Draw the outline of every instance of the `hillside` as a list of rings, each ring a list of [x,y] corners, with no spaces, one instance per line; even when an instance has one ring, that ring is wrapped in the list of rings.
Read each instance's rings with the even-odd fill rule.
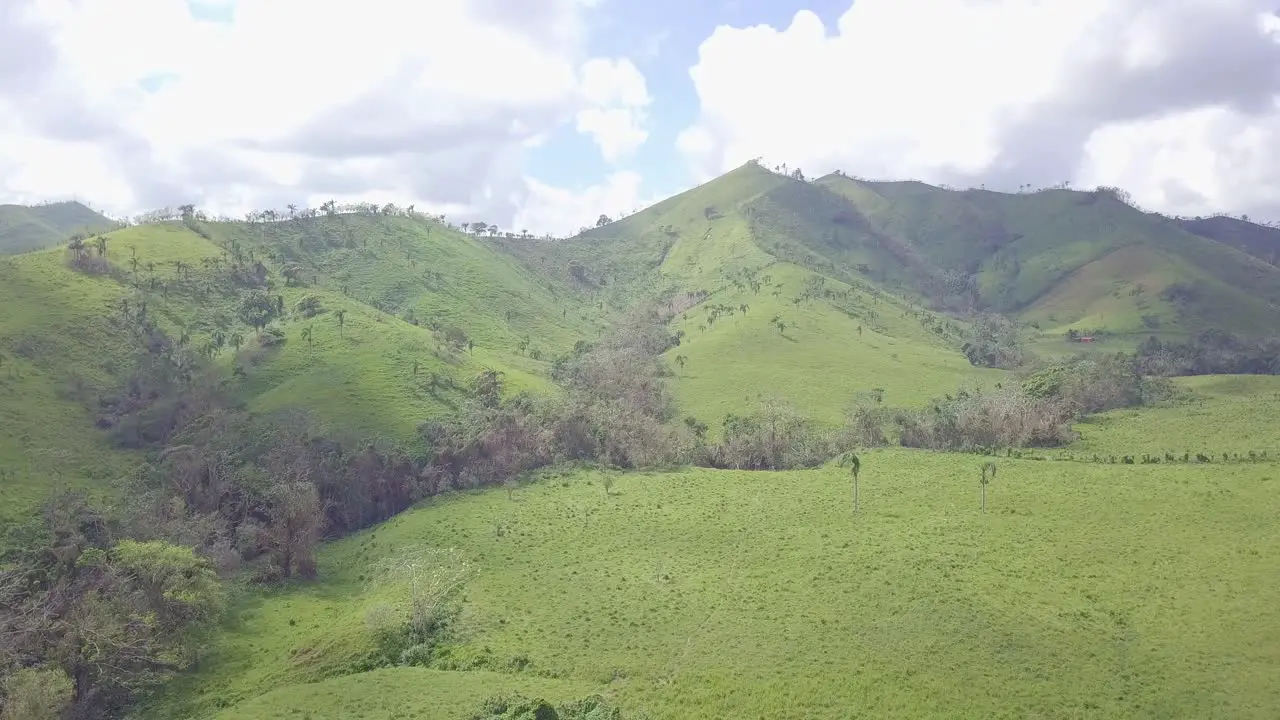
[[[904,256],[919,264],[924,273],[949,273],[969,295],[974,306],[1012,314],[1057,334],[1071,328],[1126,334],[1187,334],[1214,328],[1249,336],[1275,334],[1280,325],[1280,270],[1227,244],[1187,232],[1172,219],[1138,211],[1108,191],[1085,192],[1059,189],[1013,195],[979,190],[953,191],[913,182],[868,182],[833,174],[815,182],[845,197],[884,242],[901,244]],[[916,290],[939,301],[947,296],[917,282]]]
[[[782,176],[751,163],[627,218],[562,241],[525,243],[511,250],[529,266],[567,278],[572,274],[583,288],[620,302],[646,286],[707,291],[739,273],[786,261],[823,277],[952,313],[985,310],[1009,314],[1058,337],[1069,329],[1140,338],[1152,334],[1176,337],[1216,328],[1245,336],[1275,335],[1280,329],[1280,270],[1267,262],[1277,231],[1237,220],[1178,221],[1130,207],[1119,192],[1052,189],[1015,194],[939,188],[918,182],[868,182],[836,173],[809,182]]]
[[[1274,266],[1280,265],[1280,228],[1271,227],[1223,215],[1209,217],[1179,220],[1179,225],[1186,231],[1238,249],[1266,262]]]
[[[727,413],[753,413],[761,399],[776,398],[797,404],[807,416],[829,423],[839,422],[857,393],[881,388],[888,403],[918,405],[970,382],[997,381],[1003,373],[973,368],[959,350],[964,323],[925,310],[893,286],[864,278],[855,263],[881,258],[874,250],[847,253],[832,261],[796,250],[804,234],[822,223],[794,205],[779,206],[777,198],[791,192],[829,197],[823,189],[748,165],[621,220],[560,241],[503,241],[500,245],[531,269],[571,283],[585,296],[620,307],[658,291],[674,294],[682,311],[675,327],[684,332],[684,342],[666,355],[678,367],[674,387],[680,411],[715,427]]]
[[[34,206],[0,205],[0,255],[19,253],[65,242],[72,233],[83,230],[90,231],[115,227],[112,221],[78,202],[71,201]]]
[[[258,413],[302,408],[342,437],[409,440],[424,420],[454,413],[470,378],[487,367],[504,373],[511,391],[545,388],[550,359],[597,332],[603,321],[598,311],[541,284],[512,262],[462,234],[427,220],[393,217],[340,215],[315,218],[308,225],[192,223],[207,238],[180,223],[150,224],[106,233],[103,255],[92,245],[86,252],[92,270],[72,267],[63,247],[0,260],[0,299],[7,311],[0,320],[0,450],[0,514],[14,518],[54,484],[102,488],[138,458],[113,446],[108,433],[94,426],[112,415],[104,404],[120,394],[137,365],[140,350],[131,332],[141,306],[170,338],[209,351],[219,365],[241,368],[230,387],[233,397]],[[278,344],[263,347],[236,313],[243,293],[259,284],[279,296],[286,311],[275,326],[283,338]]]

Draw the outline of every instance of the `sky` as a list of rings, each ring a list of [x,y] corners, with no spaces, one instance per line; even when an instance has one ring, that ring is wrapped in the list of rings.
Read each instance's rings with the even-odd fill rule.
[[[758,157],[817,176],[838,169],[855,176],[1016,190],[1025,185],[1120,186],[1145,208],[1181,215],[1232,214],[1280,220],[1280,23],[1273,0],[449,0],[0,0],[0,203],[79,199],[116,217],[186,203],[236,218],[253,209],[350,201],[390,202],[519,231],[569,233],[599,217],[631,212]]]

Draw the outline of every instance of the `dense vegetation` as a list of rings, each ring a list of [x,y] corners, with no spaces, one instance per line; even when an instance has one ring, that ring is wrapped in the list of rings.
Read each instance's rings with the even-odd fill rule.
[[[1238,433],[1212,447],[1184,409],[1200,401],[1242,418],[1237,398],[1168,379],[1185,375],[1278,374],[1280,271],[1259,259],[1261,230],[1236,243],[1213,227],[1142,214],[1119,191],[958,192],[912,183],[870,183],[838,174],[814,180],[752,164],[638,214],[557,241],[388,206],[327,204],[218,220],[189,205],[95,232],[57,226],[65,246],[0,261],[0,485],[0,639],[3,717],[262,716],[429,713],[437,705],[460,717],[722,717],[793,712],[822,717],[860,697],[881,715],[1003,714],[1012,706],[957,699],[972,660],[955,653],[928,675],[936,695],[872,688],[909,686],[922,658],[886,650],[889,639],[937,649],[948,633],[967,634],[1007,688],[1025,680],[1013,666],[1056,667],[1076,650],[1109,654],[1076,620],[1107,617],[1115,633],[1152,632],[1175,611],[1147,590],[1088,595],[1088,609],[1053,606],[1072,624],[1055,646],[1041,626],[1005,658],[996,616],[969,616],[996,568],[1017,566],[1026,583],[1064,583],[1069,571],[1022,563],[1000,550],[1074,526],[1089,526],[1104,564],[1123,534],[1118,507],[1190,513],[1198,496],[1179,491],[1162,506],[1160,483],[1210,483],[1226,497],[1202,503],[1213,524],[1243,522],[1233,541],[1258,547],[1272,539],[1252,515],[1278,452],[1275,435]],[[1156,659],[1118,686],[1076,666],[1065,685],[1017,692],[1019,713],[1131,713],[1177,682],[1212,684],[1197,671],[1168,675]],[[889,573],[872,551],[903,557],[893,572],[945,619],[946,632],[887,622],[902,598],[859,584],[836,561]],[[992,547],[999,562],[965,554],[936,558],[919,543],[922,532],[941,547]],[[865,661],[809,635],[826,627],[854,633]],[[966,491],[996,526],[948,520]],[[1234,710],[1245,716],[1275,699],[1260,691],[1238,694]],[[1164,439],[1131,434],[1149,417],[1182,429]],[[1170,709],[1197,715],[1214,691],[1195,689]],[[1207,566],[1195,557],[1162,578],[1185,583]],[[997,594],[991,613],[1024,619],[1013,596]],[[436,694],[410,699],[397,687],[430,678]],[[1240,573],[1264,573],[1270,556],[1238,558]],[[801,661],[790,645],[822,645],[824,661]],[[326,711],[294,686],[315,680]],[[1156,604],[1150,619],[1132,617],[1131,603]],[[1101,465],[1168,465],[1128,474]],[[836,676],[854,676],[855,696],[835,687]],[[1066,463],[1038,478],[1035,459]],[[1213,475],[1215,464],[1243,468],[1229,479]],[[1229,645],[1198,648],[1220,662]],[[1261,658],[1246,673],[1280,667]],[[366,680],[380,695],[352,691]]]

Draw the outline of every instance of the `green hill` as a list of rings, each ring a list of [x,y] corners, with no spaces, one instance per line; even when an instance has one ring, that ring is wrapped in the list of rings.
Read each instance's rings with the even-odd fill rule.
[[[1180,219],[1179,224],[1184,230],[1232,247],[1247,253],[1274,266],[1280,265],[1280,228],[1261,225],[1245,220],[1222,215],[1202,218]]]
[[[658,290],[673,294],[682,311],[675,327],[684,332],[684,343],[667,353],[668,359],[685,358],[673,385],[681,412],[714,426],[728,413],[750,413],[763,395],[794,402],[810,417],[833,424],[843,416],[856,392],[881,388],[893,404],[920,404],[972,380],[999,379],[1001,372],[974,369],[959,351],[963,323],[926,310],[857,271],[858,262],[886,268],[888,254],[877,247],[845,249],[828,257],[807,251],[806,242],[824,232],[823,208],[848,211],[848,204],[819,186],[788,179],[750,164],[626,218],[561,241],[523,241],[511,251],[530,268],[575,285],[582,294],[620,307]]]
[[[116,225],[109,219],[78,202],[71,201],[34,206],[0,205],[0,255],[18,253],[50,246],[64,241],[75,231],[93,231],[111,228]]]
[[[166,333],[196,349],[221,338],[216,361],[243,369],[230,388],[235,398],[259,413],[302,407],[341,436],[411,439],[422,421],[453,413],[469,379],[485,367],[504,372],[511,390],[546,390],[550,360],[598,330],[601,315],[569,294],[540,283],[515,263],[462,234],[433,222],[403,217],[342,215],[314,218],[305,226],[284,222],[247,224],[192,223],[207,238],[178,222],[137,226],[106,233],[105,256],[90,248],[91,271],[72,267],[64,247],[0,260],[0,299],[7,311],[0,319],[0,468],[8,479],[0,485],[2,514],[14,518],[53,485],[102,487],[137,458],[112,448],[106,434],[96,426],[111,416],[102,403],[120,394],[135,366],[139,349],[128,328],[141,304]],[[237,318],[237,304],[260,267],[262,284],[282,299],[286,312],[277,324],[284,342],[259,348],[254,331]],[[229,346],[232,336],[242,337],[243,349]],[[310,297],[311,311],[299,306]]]
[[[874,183],[832,174],[815,182],[846,197],[877,233],[913,251],[910,257],[928,272],[947,275],[971,293],[973,305],[1015,315],[1054,333],[1074,329],[1139,335],[1149,333],[1186,334],[1214,328],[1249,336],[1276,334],[1280,318],[1280,270],[1233,247],[1186,231],[1177,221],[1131,208],[1112,191],[1045,190],[1033,193],[1009,194],[979,190],[953,191],[913,182]],[[936,300],[945,300],[947,295],[917,283],[916,290]]]
[[[1278,566],[1272,492],[1280,441],[1273,428],[1280,388],[1270,377],[1145,378],[1140,367],[1194,367],[1204,346],[1143,345],[1148,366],[1105,355],[1146,335],[1184,336],[1211,328],[1251,338],[1277,334],[1280,276],[1252,228],[1179,222],[1133,209],[1114,191],[1005,194],[829,176],[806,182],[749,164],[643,211],[565,239],[479,238],[407,209],[366,206],[256,213],[246,222],[211,221],[194,210],[88,239],[0,259],[0,528],[22,530],[0,545],[0,607],[43,590],[54,604],[0,617],[4,638],[48,637],[55,664],[134,680],[185,668],[168,686],[136,696],[114,687],[113,709],[134,702],[139,717],[471,718],[491,695],[517,692],[561,704],[600,694],[629,718],[872,717],[1266,717],[1276,705],[1280,617],[1266,592]],[[1109,331],[1119,340],[1090,347],[1096,360],[1026,376],[972,365],[966,344],[990,327],[992,310],[1038,330],[1045,357],[1071,351],[1065,331]],[[152,629],[182,624],[216,594],[229,608],[185,656]],[[37,503],[58,488],[86,489],[103,511],[61,505],[32,531]],[[0,646],[0,674],[45,656]],[[910,445],[983,451],[984,455],[880,447]],[[122,559],[122,538],[153,544]],[[488,377],[502,377],[505,401],[485,390]],[[288,411],[310,418],[297,434]]]

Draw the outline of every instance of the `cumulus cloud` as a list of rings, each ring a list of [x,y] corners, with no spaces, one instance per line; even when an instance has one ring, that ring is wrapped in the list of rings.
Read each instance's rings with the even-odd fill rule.
[[[201,0],[196,13],[186,0],[6,0],[0,4],[0,165],[17,168],[0,179],[0,195],[17,202],[78,195],[118,214],[191,201],[215,212],[238,214],[249,208],[326,199],[413,202],[423,208],[474,214],[504,225],[543,189],[524,177],[523,154],[557,127],[596,112],[606,119],[587,122],[588,130],[617,154],[635,146],[637,126],[607,120],[615,109],[634,112],[648,101],[643,78],[629,62],[586,58],[587,12],[597,0],[438,0],[417,4],[380,0]]]
[[[853,174],[1016,189],[1025,182],[1040,186],[1066,181],[1122,185],[1149,207],[1191,214],[1222,210],[1280,216],[1280,36],[1274,3],[1257,0],[1073,0],[1069,2],[1032,2],[1025,0],[856,0],[830,34],[815,14],[798,12],[787,29],[718,27],[700,46],[698,62],[690,72],[701,103],[700,118],[682,133],[677,144],[701,180],[759,155],[815,174],[840,169]]]
[[[583,91],[591,106],[580,111],[577,116],[577,130],[593,137],[606,161],[615,163],[630,156],[648,139],[648,132],[643,128],[646,118],[646,108],[651,102],[644,77],[629,59],[592,59],[583,66]]]
[[[562,234],[570,234],[584,227],[594,226],[601,213],[616,218],[656,202],[658,198],[643,198],[641,192],[641,178],[636,172],[620,171],[612,174],[602,183],[577,192],[544,184],[537,181],[531,181],[532,199],[516,217],[516,228],[551,228]]]

